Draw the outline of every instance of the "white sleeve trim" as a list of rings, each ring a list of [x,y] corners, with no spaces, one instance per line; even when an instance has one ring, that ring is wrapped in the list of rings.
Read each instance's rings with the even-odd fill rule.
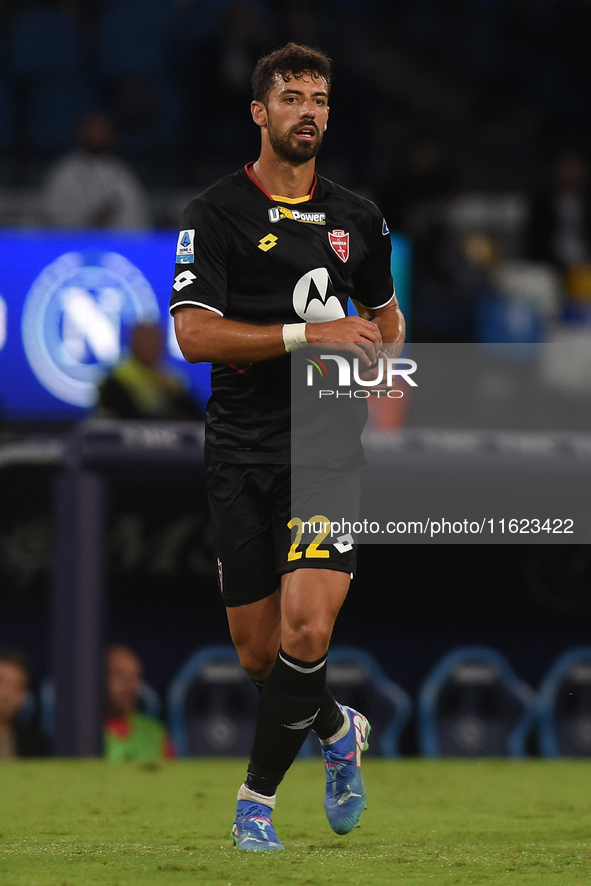
[[[376,306],[371,306],[363,305],[363,303],[359,302],[362,306],[368,310],[375,310],[380,309],[390,304],[392,300],[397,296],[394,290],[392,296],[384,303],[380,305]],[[353,300],[358,301],[357,298]]]
[[[188,305],[196,306],[201,307],[216,313],[222,317],[224,316],[223,312],[209,305],[195,301],[189,300],[186,300],[178,302],[171,306],[169,311],[172,315],[173,310],[181,306]]]

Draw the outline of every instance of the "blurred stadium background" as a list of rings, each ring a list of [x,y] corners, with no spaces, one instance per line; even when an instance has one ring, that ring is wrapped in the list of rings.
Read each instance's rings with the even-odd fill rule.
[[[95,728],[101,703],[100,649],[109,642],[127,643],[145,662],[147,682],[165,703],[175,676],[198,649],[228,642],[224,613],[217,595],[202,485],[198,434],[169,427],[119,426],[113,431],[78,424],[92,413],[96,384],[127,347],[130,326],[143,318],[162,322],[170,365],[186,374],[198,402],[207,398],[207,371],[185,367],[170,335],[167,313],[177,223],[181,209],[202,188],[256,156],[259,136],[249,117],[249,76],[257,56],[289,39],[325,47],[336,63],[330,124],[318,167],[321,173],[373,198],[384,211],[393,233],[395,278],[406,307],[412,342],[589,343],[591,323],[590,73],[588,46],[591,6],[583,0],[226,0],[3,0],[0,4],[0,483],[0,643],[22,648],[33,663],[33,694],[42,710],[42,684],[55,679],[66,706]],[[446,653],[461,647],[487,647],[504,656],[526,688],[520,703],[534,712],[523,728],[519,753],[591,755],[591,672],[583,655],[560,677],[578,686],[576,711],[561,702],[565,719],[576,714],[577,746],[544,740],[537,728],[549,711],[529,693],[538,690],[559,655],[591,642],[591,549],[589,545],[366,546],[360,551],[359,576],[336,626],[334,644],[370,651],[382,675],[404,691],[413,704],[395,739],[399,753],[429,753],[447,739],[421,727],[426,681]],[[115,126],[114,151],[136,179],[146,207],[141,230],[114,220],[111,210],[73,228],[53,216],[48,186],[57,162],[77,147],[81,118],[99,109]],[[446,711],[463,718],[464,754],[486,752],[480,730],[498,701],[489,692],[505,666],[471,654],[456,673]],[[57,741],[61,753],[92,753],[97,730]],[[402,417],[380,413],[371,417],[380,433],[396,433]],[[74,287],[77,301],[51,302],[67,286]],[[524,712],[506,705],[503,715],[514,726]],[[588,397],[591,380],[584,372],[577,389]],[[74,502],[83,518],[72,523]]]

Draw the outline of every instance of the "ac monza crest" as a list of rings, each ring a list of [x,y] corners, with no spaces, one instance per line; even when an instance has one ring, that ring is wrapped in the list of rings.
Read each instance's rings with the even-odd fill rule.
[[[347,262],[349,255],[349,233],[339,229],[336,229],[331,232],[327,232],[330,245],[334,251],[343,262]]]

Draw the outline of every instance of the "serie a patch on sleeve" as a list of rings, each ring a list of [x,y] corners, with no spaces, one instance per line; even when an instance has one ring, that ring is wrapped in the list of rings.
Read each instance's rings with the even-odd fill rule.
[[[180,230],[178,238],[176,252],[176,263],[194,263],[194,247],[195,229],[190,229],[186,230]]]

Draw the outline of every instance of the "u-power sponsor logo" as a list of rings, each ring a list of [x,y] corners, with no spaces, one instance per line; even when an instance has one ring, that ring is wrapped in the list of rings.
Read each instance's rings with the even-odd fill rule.
[[[397,379],[403,379],[410,387],[417,387],[417,382],[411,377],[417,369],[417,361],[400,357],[380,357],[372,368],[371,377],[367,377],[368,367],[360,364],[359,358],[355,357],[351,361],[342,356],[331,354],[322,354],[318,356],[306,356],[307,366],[306,383],[308,387],[314,387],[319,375],[321,383],[329,379],[329,369],[326,361],[334,361],[338,369],[338,376],[336,388],[319,388],[318,393],[319,398],[326,397],[368,399],[371,395],[388,397],[392,399],[398,399],[404,396],[404,389],[396,387]]]

